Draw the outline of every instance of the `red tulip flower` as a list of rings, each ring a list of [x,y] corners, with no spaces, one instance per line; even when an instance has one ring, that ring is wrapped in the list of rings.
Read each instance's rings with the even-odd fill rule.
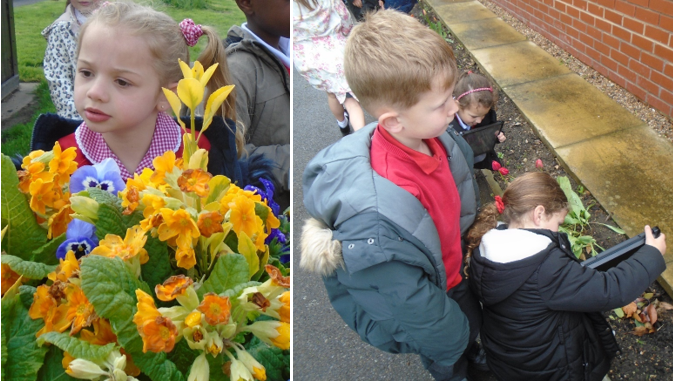
[[[537,159],[535,163],[535,167],[538,169],[542,169],[544,165],[543,164],[542,160],[541,159]]]
[[[507,168],[503,167],[502,167],[498,169],[498,171],[501,175],[505,176],[509,174],[509,170]]]
[[[493,171],[498,171],[501,167],[501,166],[498,162],[494,160],[493,162],[492,160],[492,167]]]

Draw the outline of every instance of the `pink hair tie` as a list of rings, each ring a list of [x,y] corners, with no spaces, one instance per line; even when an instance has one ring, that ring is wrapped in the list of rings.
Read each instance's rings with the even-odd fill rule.
[[[495,196],[495,204],[500,215],[501,214],[504,212],[505,207],[504,202],[503,202],[501,197],[499,196]]]
[[[472,93],[482,91],[488,91],[492,93],[493,91],[492,87],[486,87],[484,88],[480,88],[474,89],[467,91],[460,95],[456,98],[456,101],[460,100],[461,98]]]
[[[187,18],[180,22],[179,25],[186,41],[189,46],[192,47],[196,45],[200,36],[202,36],[204,33],[200,24],[199,25],[195,25],[192,19]]]

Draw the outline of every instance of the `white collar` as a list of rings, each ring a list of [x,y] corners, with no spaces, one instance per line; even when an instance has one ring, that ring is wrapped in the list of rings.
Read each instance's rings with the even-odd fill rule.
[[[266,48],[278,59],[282,62],[285,67],[290,67],[289,48],[289,39],[285,37],[280,37],[279,42],[279,46],[280,50],[277,49],[268,44],[260,38],[253,32],[247,28],[247,23],[242,23],[241,28],[249,33],[254,37],[256,41],[263,45]]]
[[[460,126],[465,130],[469,130],[468,131],[472,128],[471,127],[465,124],[459,116],[457,112],[455,115],[455,117],[458,121]]]

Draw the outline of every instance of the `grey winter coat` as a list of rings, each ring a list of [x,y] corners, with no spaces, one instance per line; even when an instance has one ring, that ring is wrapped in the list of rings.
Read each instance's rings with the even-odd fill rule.
[[[303,175],[304,203],[312,219],[306,223],[302,237],[301,266],[322,275],[332,305],[351,329],[357,332],[364,341],[387,352],[420,354],[440,366],[452,366],[466,348],[469,331],[467,319],[455,301],[446,296],[446,278],[437,230],[428,212],[414,196],[373,171],[370,162],[371,136],[377,124],[373,123],[321,151],[308,165]],[[471,164],[472,152],[462,138],[453,132],[442,134],[440,139],[448,153],[450,167],[461,198],[460,227],[463,234],[475,219],[478,192]],[[462,151],[456,140],[467,150]]]
[[[225,42],[228,65],[236,91],[236,107],[237,119],[243,123],[246,129],[246,149],[251,154],[261,154],[277,163],[278,167],[274,172],[275,177],[281,182],[282,191],[289,191],[290,149],[290,78],[287,70],[282,63],[260,44],[249,33],[238,26],[231,26]]]
[[[566,234],[543,229],[506,229],[504,224],[497,229],[491,230],[482,239],[481,245],[473,254],[469,269],[470,285],[483,304],[483,325],[480,333],[489,366],[499,380],[591,380],[600,381],[609,370],[610,360],[619,349],[608,323],[599,311],[605,311],[626,305],[637,298],[658,276],[666,267],[663,257],[655,247],[645,245],[630,258],[605,272],[583,267],[572,253]]]

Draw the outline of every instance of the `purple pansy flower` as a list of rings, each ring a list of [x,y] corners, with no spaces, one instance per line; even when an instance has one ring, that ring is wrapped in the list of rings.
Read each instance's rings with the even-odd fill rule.
[[[88,254],[98,245],[99,241],[95,233],[96,229],[95,225],[83,221],[78,219],[73,219],[68,225],[66,233],[66,239],[58,248],[56,254],[57,258],[64,259],[68,251],[72,250],[78,259]]]
[[[82,166],[75,171],[71,177],[70,182],[70,192],[73,194],[92,187],[98,188],[109,192],[115,195],[120,191],[125,190],[125,184],[121,177],[119,166],[113,159],[107,158],[100,163],[92,166]]]
[[[263,178],[259,178],[259,179],[265,187],[265,191],[263,191],[259,188],[251,185],[246,186],[243,190],[253,191],[261,195],[263,200],[267,200],[268,204],[272,211],[274,215],[278,215],[280,211],[280,207],[273,199],[275,188],[272,182],[268,180]]]

